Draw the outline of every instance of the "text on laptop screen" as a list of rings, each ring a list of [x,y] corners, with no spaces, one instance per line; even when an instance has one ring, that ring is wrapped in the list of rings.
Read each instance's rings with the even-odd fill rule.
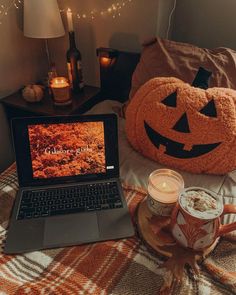
[[[104,134],[104,123],[99,121],[100,122],[82,122],[70,123],[46,124],[28,125],[28,129],[33,176],[33,178],[51,178],[69,176],[87,174],[92,174],[105,173],[106,171],[105,149]]]

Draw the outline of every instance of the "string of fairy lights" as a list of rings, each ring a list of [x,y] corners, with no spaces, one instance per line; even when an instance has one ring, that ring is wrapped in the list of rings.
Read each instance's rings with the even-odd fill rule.
[[[82,13],[84,14],[78,13],[76,14],[78,19],[92,19],[92,20],[100,16],[103,17],[107,15],[112,17],[113,18],[120,17],[122,9],[123,9],[133,0],[124,0],[120,2],[113,3],[108,7],[106,9],[100,10],[93,9],[88,13]]]
[[[22,4],[22,0],[14,0],[12,1],[7,5],[1,4],[0,5],[0,24],[2,24],[2,22],[3,18],[7,16],[10,9],[13,7],[16,9],[19,9]]]
[[[127,5],[133,1],[134,0],[121,0],[123,1],[113,3],[107,7],[103,9],[99,10],[97,9],[93,9],[87,12],[80,13],[74,12],[72,13],[78,18],[76,19],[82,20],[89,19],[93,20],[99,17],[103,17],[108,16],[112,17],[114,19],[121,16],[122,11]],[[2,23],[4,18],[8,15],[9,11],[13,8],[18,9],[22,6],[23,6],[23,0],[13,0],[8,3],[9,4],[4,4],[0,2],[0,26]],[[66,9],[59,9],[62,14],[66,12],[68,10]]]

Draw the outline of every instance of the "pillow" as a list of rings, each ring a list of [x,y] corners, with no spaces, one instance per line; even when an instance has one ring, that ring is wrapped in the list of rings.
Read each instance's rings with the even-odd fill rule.
[[[144,45],[140,60],[133,74],[130,94],[129,98],[132,98],[141,85],[142,85],[150,79],[154,77],[175,77],[191,84],[198,70],[199,66],[201,66],[213,73],[209,86],[210,87],[223,87],[236,89],[236,51],[231,49],[222,47],[214,49],[207,49],[198,47],[190,44],[177,42],[159,38],[155,38],[143,44]]]
[[[225,88],[215,87],[207,89],[207,83],[210,73],[202,68],[200,68],[192,86],[175,77],[163,77],[153,78],[140,87],[128,105],[126,112],[126,134],[129,141],[136,150],[145,156],[153,160],[168,166],[195,173],[217,174],[221,175],[236,169],[236,90]]]

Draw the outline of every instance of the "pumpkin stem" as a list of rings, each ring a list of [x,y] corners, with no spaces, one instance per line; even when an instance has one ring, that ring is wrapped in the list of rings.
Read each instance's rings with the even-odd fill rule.
[[[208,71],[201,67],[199,67],[199,69],[195,77],[193,83],[192,81],[192,86],[197,87],[203,89],[207,89],[208,87],[208,82],[210,77],[212,73],[213,72]]]

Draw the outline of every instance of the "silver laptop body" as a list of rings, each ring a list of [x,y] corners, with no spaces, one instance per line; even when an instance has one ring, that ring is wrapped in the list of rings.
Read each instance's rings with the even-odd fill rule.
[[[119,177],[118,140],[117,131],[117,117],[113,114],[105,114],[103,115],[73,116],[39,117],[13,119],[12,124],[13,139],[16,157],[19,188],[11,215],[4,252],[8,254],[28,252],[41,249],[68,246],[133,236],[134,232],[130,216],[122,190]],[[110,188],[112,192],[109,196]]]

